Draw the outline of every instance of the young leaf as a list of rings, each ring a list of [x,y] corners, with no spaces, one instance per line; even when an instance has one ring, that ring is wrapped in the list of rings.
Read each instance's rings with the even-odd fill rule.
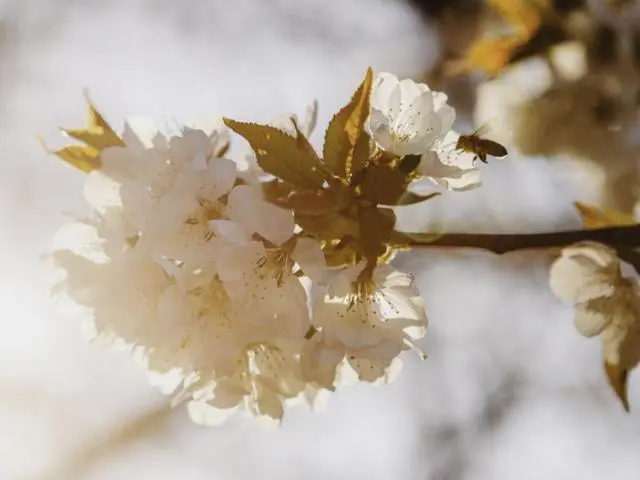
[[[231,119],[225,118],[224,123],[232,130],[247,140],[256,154],[259,166],[267,173],[271,174],[299,188],[312,189],[318,189],[322,187],[327,175],[321,161],[303,136],[294,137],[274,127],[249,123],[238,122]]]
[[[85,173],[88,173],[95,169],[99,169],[101,165],[100,158],[100,151],[88,146],[73,145],[54,151],[48,151],[54,154],[67,163]]]
[[[284,202],[280,202],[281,206],[291,209],[295,212],[304,215],[318,216],[337,211],[342,208],[341,199],[331,190],[320,190],[318,191],[309,191],[293,192],[288,196]]]
[[[605,361],[604,366],[606,375],[611,387],[614,391],[616,395],[621,402],[623,407],[626,412],[630,412],[630,407],[628,399],[627,389],[628,381],[628,370],[622,368],[618,365],[612,364]]]
[[[375,265],[379,256],[383,255],[386,251],[386,245],[390,240],[396,221],[395,215],[391,209],[372,207],[361,209],[359,218],[360,232],[360,243],[363,254],[369,265]]]
[[[368,162],[370,150],[370,140],[364,129],[364,125],[369,113],[369,100],[373,77],[373,71],[369,68],[363,81],[354,94],[350,102],[333,117],[326,131],[323,150],[323,159],[328,168],[337,176],[346,180],[366,166]]]
[[[332,268],[355,265],[358,261],[357,243],[350,242],[345,245],[340,244],[334,247],[333,246],[323,249],[328,267]]]
[[[512,27],[513,31],[497,37],[481,38],[474,42],[465,54],[457,69],[461,72],[477,69],[481,70],[492,76],[498,74],[512,59],[518,49],[527,44],[540,27],[542,21],[541,4],[527,0],[487,0],[501,15],[505,21]]]
[[[88,127],[79,129],[61,129],[68,136],[84,143],[86,145],[76,145],[68,146],[58,150],[50,150],[41,142],[46,150],[54,154],[66,162],[84,172],[87,173],[100,167],[100,155],[105,148],[114,147],[121,147],[125,146],[124,142],[115,132],[100,114],[87,96],[89,111]]]
[[[407,155],[402,158],[398,164],[398,169],[406,175],[410,175],[416,170],[419,165],[421,161],[421,155]]]
[[[347,237],[356,238],[359,234],[359,226],[356,220],[339,212],[331,212],[324,215],[307,215],[299,213],[295,214],[295,223],[300,226],[303,234],[309,234],[320,240],[330,240],[343,239]]]
[[[574,205],[582,218],[585,228],[590,229],[595,229],[619,226],[630,226],[638,224],[633,215],[622,212],[611,210],[602,210],[594,206],[578,202],[574,202]]]
[[[544,8],[544,3],[539,1],[523,0],[488,0],[488,4],[498,11],[507,23],[514,27],[517,33],[521,36],[527,38],[531,36],[540,26],[542,20],[541,15]]]
[[[113,146],[125,146],[124,142],[120,138],[97,110],[85,92],[86,101],[89,107],[89,112],[88,127],[84,129],[61,129],[65,134],[88,145],[100,151]]]
[[[407,178],[403,173],[387,164],[377,164],[369,166],[363,173],[364,175],[361,186],[361,193],[364,198],[375,204],[392,205],[396,205],[406,191],[406,187],[408,183]]]

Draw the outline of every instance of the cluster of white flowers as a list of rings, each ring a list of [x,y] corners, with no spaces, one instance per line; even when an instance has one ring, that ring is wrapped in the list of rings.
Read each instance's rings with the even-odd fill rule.
[[[628,372],[640,363],[640,285],[637,279],[624,277],[621,272],[621,263],[614,250],[604,245],[593,242],[583,242],[565,248],[550,269],[550,287],[554,294],[562,300],[575,305],[575,325],[580,334],[590,338],[601,334],[604,361],[607,368],[614,368],[622,372]]]
[[[456,148],[460,135],[452,130],[456,115],[454,109],[447,103],[448,97],[444,93],[430,90],[426,84],[417,83],[409,79],[400,80],[390,73],[380,73],[375,77],[371,98],[371,113],[366,126],[379,148],[399,156],[406,155],[418,155],[422,158],[418,170],[421,175],[446,188],[459,191],[468,190],[479,186],[480,180],[479,172],[475,166],[475,154],[461,151]],[[411,188],[418,190],[424,188],[424,183],[420,179]]]
[[[124,146],[107,148],[100,157],[101,167],[88,174],[84,196],[92,209],[90,216],[62,228],[55,240],[53,257],[66,276],[56,290],[87,310],[93,338],[129,348],[148,370],[151,379],[178,403],[185,402],[194,422],[215,425],[237,410],[279,421],[287,405],[302,399],[310,400],[354,378],[368,382],[389,381],[400,364],[398,356],[426,333],[427,321],[424,305],[412,277],[385,264],[377,266],[371,275],[361,276],[365,263],[346,268],[328,269],[320,243],[300,235],[292,212],[264,200],[261,182],[266,176],[253,161],[246,169],[226,157],[227,141],[224,132],[185,128],[175,136],[162,135],[157,128],[146,125],[145,134],[128,123],[122,136]],[[398,154],[422,154],[424,168],[439,159],[446,175],[440,176],[436,168],[428,174],[441,182],[453,182],[469,172],[438,158],[438,146],[446,143],[455,114],[442,93],[429,91],[428,87],[381,73],[375,83],[369,127],[378,146]],[[295,122],[301,132],[310,134],[315,122],[315,108],[309,108],[307,122]],[[275,125],[285,131],[293,130],[290,118]]]

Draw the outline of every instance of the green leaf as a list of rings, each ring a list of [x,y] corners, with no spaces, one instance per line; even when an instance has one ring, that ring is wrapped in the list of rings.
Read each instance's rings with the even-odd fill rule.
[[[363,173],[363,179],[360,187],[361,191],[362,197],[375,204],[392,205],[396,205],[405,193],[408,182],[406,177],[403,173],[387,164],[375,164],[368,167]]]
[[[307,215],[297,212],[295,213],[295,222],[302,228],[302,234],[310,234],[318,239],[329,240],[343,239],[346,237],[357,238],[359,234],[359,228],[357,220],[341,212],[332,212],[322,215]]]
[[[116,133],[97,110],[89,98],[87,94],[85,94],[89,109],[88,127],[83,129],[61,129],[65,134],[88,145],[89,146],[101,151],[109,147],[117,146],[124,147],[125,145],[123,141]]]
[[[605,361],[604,364],[604,368],[609,384],[620,401],[625,411],[630,413],[630,407],[628,399],[628,370],[623,368],[619,365],[609,363]]]
[[[340,210],[344,206],[339,197],[331,190],[320,190],[318,191],[309,191],[293,192],[287,197],[286,201],[281,202],[282,206],[291,209],[296,213],[315,216],[322,215]]]
[[[422,157],[419,155],[405,155],[400,161],[398,165],[398,169],[406,175],[409,175],[415,171],[419,165]]]
[[[396,222],[395,214],[391,209],[372,207],[360,209],[359,221],[360,229],[360,245],[364,256],[370,266],[374,266],[378,258],[386,252],[386,246],[389,242]]]
[[[323,159],[328,168],[339,177],[346,180],[366,166],[369,160],[370,148],[370,139],[364,130],[364,125],[369,113],[370,107],[369,100],[373,78],[373,71],[369,68],[363,81],[352,97],[350,102],[335,115],[330,122],[326,131],[323,150]]]
[[[293,191],[291,184],[286,183],[281,180],[277,178],[269,181],[261,182],[262,193],[266,200],[270,202],[275,203],[285,202],[288,197]]]
[[[300,134],[296,138],[274,127],[249,123],[238,122],[231,119],[225,118],[224,123],[232,130],[247,140],[256,154],[258,163],[263,170],[299,188],[314,189],[321,189],[327,176],[325,169],[317,155],[304,136]]]
[[[100,157],[100,151],[88,146],[77,145],[73,145],[54,151],[50,151],[64,161],[76,168],[86,173],[88,173],[101,167]]]
[[[595,206],[579,202],[573,202],[582,219],[586,229],[595,229],[619,226],[629,226],[638,224],[638,223],[632,214],[611,210],[603,210]]]
[[[86,173],[101,167],[100,156],[103,150],[112,147],[121,147],[125,146],[124,142],[115,132],[100,114],[87,96],[86,97],[89,108],[89,114],[88,125],[86,128],[72,129],[61,129],[66,135],[84,143],[86,145],[71,145],[58,150],[51,150],[40,140],[44,148],[49,152],[54,154],[71,165]]]

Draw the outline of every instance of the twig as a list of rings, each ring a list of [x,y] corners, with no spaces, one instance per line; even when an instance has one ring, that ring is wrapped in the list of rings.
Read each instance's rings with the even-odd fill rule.
[[[617,249],[629,250],[640,246],[640,225],[634,225],[587,230],[576,230],[527,234],[445,234],[434,239],[433,234],[406,233],[409,246],[416,248],[471,248],[488,250],[497,254],[502,254],[513,251],[531,249],[561,248],[582,241],[592,241],[602,243]]]

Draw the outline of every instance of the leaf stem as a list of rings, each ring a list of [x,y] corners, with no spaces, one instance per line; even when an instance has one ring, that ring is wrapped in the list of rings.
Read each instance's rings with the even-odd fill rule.
[[[432,234],[405,234],[409,237],[408,246],[415,248],[470,248],[487,250],[497,254],[502,254],[517,250],[536,249],[561,248],[582,241],[592,241],[602,243],[617,249],[627,249],[640,247],[640,225],[634,225],[585,230],[574,230],[526,234],[446,234],[433,239]],[[420,240],[423,236],[426,240]]]

